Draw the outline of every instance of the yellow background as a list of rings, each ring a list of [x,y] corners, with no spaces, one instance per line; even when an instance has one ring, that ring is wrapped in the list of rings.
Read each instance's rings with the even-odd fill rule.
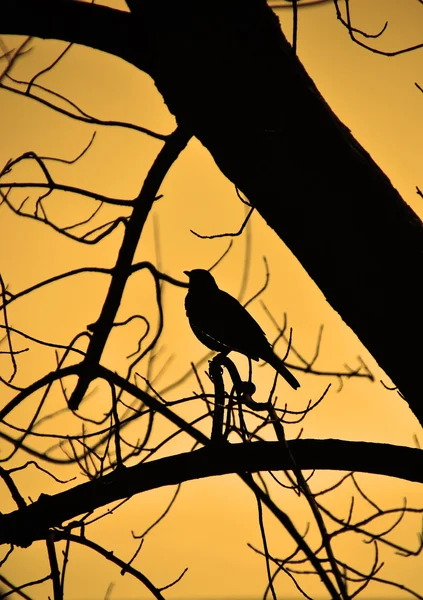
[[[253,295],[265,280],[264,255],[272,276],[264,300],[280,324],[286,311],[296,347],[307,359],[313,356],[320,325],[324,324],[323,342],[317,369],[343,372],[345,363],[355,368],[359,354],[375,375],[375,383],[359,379],[347,381],[339,394],[337,379],[295,373],[302,385],[296,393],[280,382],[277,395],[293,409],[304,408],[309,399],[316,399],[330,381],[333,387],[324,402],[300,425],[287,426],[287,437],[295,437],[303,426],[303,437],[376,441],[415,446],[415,434],[421,440],[420,425],[396,393],[384,389],[379,380],[390,383],[357,339],[333,311],[292,254],[255,213],[248,233],[234,240],[233,250],[214,272],[219,285],[234,295],[239,293],[246,250],[251,243],[250,277],[244,299]],[[330,4],[300,11],[298,54],[326,100],[421,217],[423,200],[416,195],[416,186],[421,186],[423,95],[413,83],[423,84],[422,50],[390,58],[374,54],[353,44]],[[135,564],[158,586],[165,585],[189,567],[183,580],[164,594],[170,598],[259,598],[267,581],[263,561],[247,547],[247,541],[261,548],[255,499],[235,475],[185,484],[169,516],[149,535]],[[69,120],[24,97],[0,89],[0,166],[30,149],[42,155],[73,159],[97,131],[92,149],[74,165],[53,164],[55,180],[120,198],[134,199],[162,143],[125,128],[93,126]],[[209,268],[227,247],[227,240],[199,240],[189,230],[207,234],[238,230],[246,210],[201,143],[193,139],[167,176],[161,191],[163,198],[154,205],[135,259],[157,262],[156,239],[160,240],[160,269],[183,282],[185,269]],[[36,81],[70,98],[91,116],[134,123],[161,133],[170,133],[176,125],[149,77],[117,58],[75,45],[54,70]],[[13,293],[63,271],[82,266],[113,266],[122,236],[121,228],[97,246],[82,246],[29,219],[18,218],[3,204],[0,208],[0,272]],[[64,344],[97,319],[110,278],[103,275],[83,275],[62,281],[17,302],[9,312],[10,323],[35,336]],[[423,7],[413,0],[357,0],[351,3],[355,25],[374,34],[389,20],[387,31],[373,45],[389,50],[423,42]],[[88,528],[88,535],[127,561],[137,546],[130,532],[141,533],[163,511],[174,490],[162,488],[131,499],[125,506]],[[155,386],[162,391],[207,353],[188,328],[183,305],[185,290],[165,284],[165,324],[156,371],[172,356],[172,360]],[[110,581],[116,582],[111,598],[148,597],[142,586],[85,550],[72,549],[65,591],[66,598],[103,598]],[[421,487],[396,480],[362,475],[358,479],[383,507],[400,506],[405,495],[413,506],[421,504]],[[39,542],[27,550],[17,549],[2,571],[15,583],[48,574],[46,546]],[[156,320],[152,279],[146,274],[134,275],[127,287],[118,317],[119,321],[137,312]],[[144,329],[138,322],[113,335],[103,357],[104,365],[123,373]],[[93,201],[58,193],[46,202],[51,219],[64,226],[88,216],[96,205]],[[66,45],[60,42],[33,40],[30,53],[16,65],[14,76],[27,80],[51,62]],[[423,591],[422,558],[389,557],[383,575]],[[35,356],[20,355],[18,384],[25,385],[56,367],[53,352],[42,350]],[[14,477],[25,498],[62,491],[63,487],[31,467]],[[278,556],[288,554],[293,545],[272,518],[266,520],[271,553]],[[309,519],[302,504],[293,493],[275,492],[301,532]],[[97,417],[108,408],[99,385],[81,407],[82,414]],[[363,559],[370,569],[373,550],[351,536],[339,548]],[[408,517],[397,537],[407,546],[416,547],[420,520]],[[265,399],[273,381],[271,369],[256,367],[257,399]],[[54,421],[58,433],[80,432],[80,423],[66,411]],[[249,308],[272,340],[277,332],[257,301]],[[29,400],[8,418],[8,422],[26,425],[36,404]],[[38,169],[26,162],[13,171],[13,180],[36,180]],[[352,487],[334,496],[331,504],[346,515]],[[277,588],[283,598],[299,596],[292,584],[281,576]],[[191,378],[185,386],[168,392],[169,400],[190,394],[197,387]],[[16,509],[4,484],[0,486],[2,513]],[[369,588],[368,596],[401,597],[397,589]],[[278,10],[283,29],[290,38],[292,25],[290,10]],[[323,472],[312,480],[313,489],[320,489],[337,477]],[[323,593],[317,582],[309,577],[305,586],[312,598]],[[28,591],[35,599],[52,595],[48,584]],[[77,474],[74,468],[50,468],[63,479]],[[64,397],[57,391],[49,411],[64,408]],[[166,452],[188,450],[189,442],[176,440]],[[0,355],[2,377],[10,375],[10,359]],[[3,36],[8,48],[16,47],[23,38]],[[17,190],[11,195],[15,205],[28,194]],[[102,214],[113,216],[126,211],[105,208]],[[401,315],[392,315],[392,328],[401,326]],[[1,459],[10,452],[11,446],[2,441]],[[2,387],[2,404],[13,395]],[[21,455],[12,465],[20,465],[29,457]],[[123,1],[107,4],[124,9]],[[154,439],[163,436],[164,424]],[[236,361],[245,370],[243,357]]]

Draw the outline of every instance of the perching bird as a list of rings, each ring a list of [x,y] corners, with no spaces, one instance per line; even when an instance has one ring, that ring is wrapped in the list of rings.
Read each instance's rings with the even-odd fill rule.
[[[242,305],[233,297],[218,287],[213,277],[208,271],[201,269],[197,269],[183,272],[189,277],[189,290],[185,300],[186,313],[193,331],[197,338],[210,349],[227,355],[230,351],[237,351],[256,361],[261,359],[269,364],[290,384],[292,388],[297,389],[300,385],[296,379],[288,370],[274,352],[264,333],[258,324]]]

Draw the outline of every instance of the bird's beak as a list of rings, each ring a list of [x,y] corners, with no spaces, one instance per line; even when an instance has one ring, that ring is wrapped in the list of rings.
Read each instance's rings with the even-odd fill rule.
[[[185,274],[189,277],[190,277],[191,271],[187,271],[189,270],[185,271],[184,270],[184,274]]]

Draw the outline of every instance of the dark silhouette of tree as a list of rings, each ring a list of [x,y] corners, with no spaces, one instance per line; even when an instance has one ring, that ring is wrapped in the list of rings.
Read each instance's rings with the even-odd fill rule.
[[[423,327],[419,313],[419,284],[423,239],[421,223],[376,164],[329,108],[281,33],[277,19],[264,1],[222,0],[213,3],[206,12],[197,0],[178,2],[128,2],[131,14],[93,5],[87,6],[67,0],[40,0],[36,6],[29,0],[3,2],[0,14],[8,32],[72,41],[117,55],[151,75],[179,124],[198,138],[211,153],[222,172],[235,184],[293,252],[336,310],[353,330],[398,387],[418,419],[423,423],[420,393],[419,360],[415,353],[401,350],[416,347],[422,337]],[[392,332],[391,321],[394,314],[402,314],[402,324]],[[81,383],[74,398],[82,397],[86,383]]]
[[[268,576],[268,594],[276,598],[275,579],[283,572],[307,598],[301,575],[314,572],[331,598],[353,598],[375,581],[395,586],[420,598],[405,585],[382,577],[379,548],[414,556],[422,550],[422,537],[414,550],[396,542],[392,534],[402,519],[423,510],[406,506],[382,509],[363,490],[353,472],[368,472],[422,482],[422,453],[418,449],[340,440],[286,440],[284,425],[302,420],[325,398],[328,388],[302,411],[279,406],[274,385],[266,401],[257,403],[252,378],[244,382],[232,360],[219,354],[210,361],[206,382],[196,366],[166,387],[175,390],[190,376],[197,382],[197,393],[171,402],[140,369],[143,360],[153,365],[163,327],[163,286],[188,287],[150,262],[135,262],[135,252],[165,176],[194,135],[209,150],[220,169],[289,246],[332,304],[392,378],[417,418],[423,423],[419,384],[419,353],[413,351],[422,335],[419,278],[423,239],[420,221],[402,199],[379,168],[330,110],[280,31],[277,20],[263,0],[219,0],[207,6],[190,0],[180,2],[128,1],[130,13],[72,0],[5,0],[0,6],[2,31],[86,45],[120,57],[151,75],[179,125],[169,136],[123,123],[163,143],[135,199],[120,199],[61,183],[53,173],[51,161],[74,162],[89,152],[91,143],[72,161],[27,152],[2,166],[0,183],[1,203],[20,217],[32,219],[81,244],[98,244],[120,228],[124,234],[113,268],[85,267],[59,274],[16,293],[0,278],[5,353],[10,359],[13,374],[0,380],[12,397],[0,410],[1,436],[13,449],[4,461],[29,454],[36,459],[36,469],[68,463],[89,480],[27,504],[15,481],[16,465],[0,466],[0,474],[17,508],[9,514],[0,515],[0,543],[9,547],[1,563],[6,563],[15,546],[26,547],[41,539],[45,544],[51,572],[36,581],[18,583],[0,578],[11,591],[27,598],[25,588],[50,580],[54,599],[63,598],[70,545],[85,545],[140,581],[156,599],[165,597],[165,588],[160,588],[132,564],[141,548],[143,536],[131,560],[123,560],[88,537],[95,509],[168,484],[177,486],[170,508],[183,481],[227,473],[235,473],[256,496],[262,548],[252,548],[264,558]],[[111,281],[97,321],[71,339],[58,343],[31,336],[8,321],[9,309],[20,299],[83,273],[106,277]],[[58,93],[55,102],[35,97],[38,73],[20,88],[12,76],[16,61],[25,59],[29,40],[13,52],[2,52],[7,65],[0,79],[1,87],[34,99],[74,119],[104,126],[117,125],[92,117]],[[122,322],[116,320],[127,283],[139,272],[148,272],[153,281],[159,317],[157,327],[139,313]],[[136,320],[146,328],[124,374],[102,365],[102,353],[112,333]],[[45,200],[57,191],[78,195],[97,204],[91,215],[64,228],[49,216]],[[55,350],[58,367],[29,384],[22,384],[17,340],[26,340],[30,353],[46,347]],[[374,562],[365,572],[334,552],[337,537],[353,533],[363,536],[374,546]],[[318,540],[301,532],[275,497],[278,486],[287,487],[305,500]],[[367,507],[367,517],[355,517],[352,503],[347,515],[339,516],[321,498],[342,486],[353,485],[356,497]],[[291,536],[297,550],[285,556],[274,556],[268,546],[263,505]],[[94,381],[105,385],[108,409],[101,419],[93,420],[77,412]],[[81,421],[82,431],[74,435],[56,430],[57,408],[43,415],[44,407],[59,390],[63,406]],[[317,375],[327,374],[316,368],[319,344],[314,358],[307,361],[293,345],[287,327],[278,325],[279,337],[286,339],[289,368]],[[303,469],[333,469],[347,472],[336,485],[316,491],[303,473]],[[43,180],[21,181],[14,175],[19,164],[30,161],[38,167]],[[178,435],[190,441],[191,451],[155,458]],[[30,422],[21,430],[7,419],[31,398]],[[333,371],[340,381],[352,377],[374,378],[362,363],[356,370]],[[153,423],[169,423],[173,430],[158,441],[153,437]],[[194,419],[183,412],[193,399],[201,406]],[[116,216],[98,221],[101,208],[114,207]],[[373,526],[392,516],[391,524],[375,534]],[[16,202],[14,195],[20,188],[33,197]],[[392,316],[402,314],[401,327],[392,328]],[[348,10],[344,24],[355,37]],[[37,428],[47,421],[52,427],[40,435]],[[63,556],[58,556],[58,543],[65,542]],[[53,69],[67,50],[49,67]],[[290,364],[292,354],[300,364]]]

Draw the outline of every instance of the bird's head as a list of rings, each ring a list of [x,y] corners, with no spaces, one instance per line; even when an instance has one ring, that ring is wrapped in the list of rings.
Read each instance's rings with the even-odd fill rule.
[[[207,289],[214,288],[218,287],[212,275],[207,271],[203,269],[195,269],[190,271],[183,271],[188,276],[189,280],[189,287],[191,291],[191,289],[207,291]]]

